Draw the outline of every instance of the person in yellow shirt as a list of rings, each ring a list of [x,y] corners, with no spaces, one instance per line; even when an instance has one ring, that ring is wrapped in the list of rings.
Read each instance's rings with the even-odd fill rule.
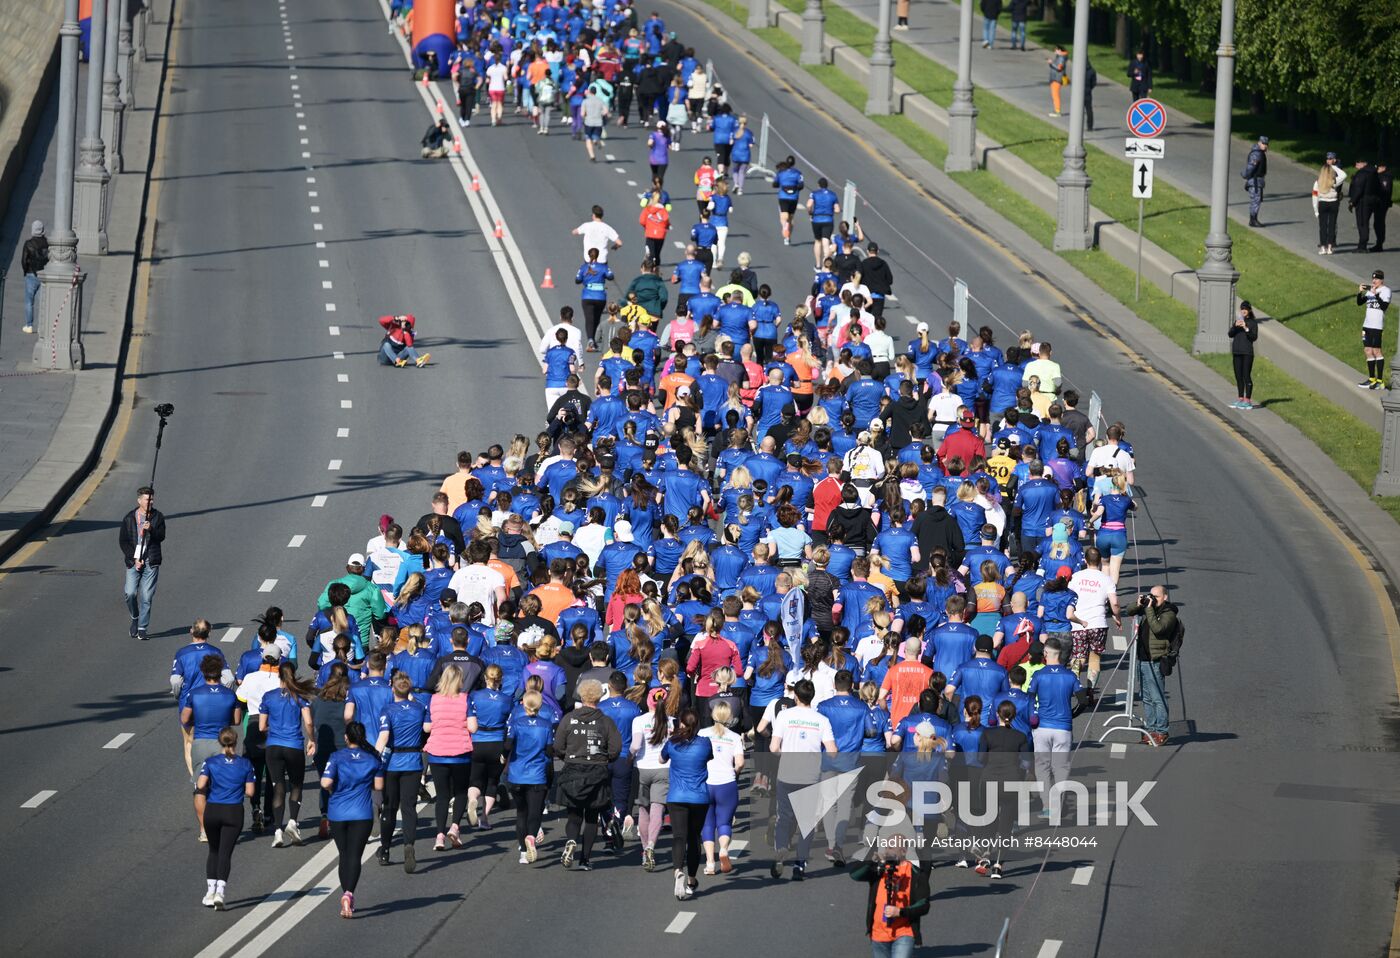
[[[1004,437],[997,441],[995,452],[987,461],[987,471],[995,480],[1003,493],[1010,493],[1009,484],[1017,461],[1010,454],[1010,440]]]

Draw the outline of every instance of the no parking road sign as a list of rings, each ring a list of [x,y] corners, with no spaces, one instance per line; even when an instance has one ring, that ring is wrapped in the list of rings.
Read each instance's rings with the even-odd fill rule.
[[[1140,138],[1151,138],[1161,135],[1165,129],[1166,119],[1164,107],[1156,100],[1149,98],[1143,98],[1132,102],[1127,113],[1127,124],[1133,135]]]

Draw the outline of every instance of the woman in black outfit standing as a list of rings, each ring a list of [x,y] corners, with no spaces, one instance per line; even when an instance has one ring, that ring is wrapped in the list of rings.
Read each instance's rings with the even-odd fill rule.
[[[1241,301],[1238,317],[1228,330],[1231,341],[1231,349],[1238,394],[1238,400],[1231,404],[1232,408],[1247,410],[1255,408],[1252,402],[1252,368],[1254,360],[1254,344],[1258,337],[1258,323],[1249,301]]]

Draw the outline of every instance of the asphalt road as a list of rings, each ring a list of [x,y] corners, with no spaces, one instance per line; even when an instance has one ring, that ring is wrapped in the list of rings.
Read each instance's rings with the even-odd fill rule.
[[[822,869],[806,884],[771,886],[753,864],[678,908],[666,872],[641,873],[634,852],[587,875],[565,875],[556,863],[518,867],[504,826],[450,855],[425,854],[418,875],[368,865],[356,922],[339,921],[323,890],[276,912],[275,902],[335,872],[319,842],[281,851],[247,840],[237,850],[227,915],[199,909],[203,873],[165,675],[191,619],[207,615],[223,634],[274,602],[301,628],[321,587],[367,539],[380,512],[416,518],[456,451],[538,429],[542,384],[520,321],[449,165],[416,158],[427,113],[372,0],[287,0],[290,41],[284,41],[274,0],[245,5],[186,0],[166,109],[157,248],[140,366],[132,372],[139,410],[108,474],[77,517],[2,571],[0,602],[8,636],[0,700],[0,807],[0,885],[11,953],[148,952],[261,954],[375,948],[425,954],[534,945],[629,953],[660,943],[681,956],[728,948],[840,955],[861,948],[858,888]],[[1241,774],[1240,799],[1210,805],[1201,828],[1130,829],[1097,853],[1019,859],[1000,886],[948,868],[937,871],[928,954],[987,954],[1004,917],[1017,915],[1010,955],[1040,955],[1048,939],[1080,953],[1376,954],[1386,946],[1394,910],[1394,855],[1384,846],[1359,859],[1325,864],[1283,840],[1242,855],[1219,835],[1271,833],[1280,751],[1394,750],[1396,690],[1377,596],[1325,519],[1216,424],[1065,307],[1046,286],[879,162],[876,152],[837,127],[738,48],[670,4],[660,5],[669,24],[715,62],[734,100],[752,117],[767,112],[779,131],[835,182],[853,178],[871,203],[860,219],[893,261],[900,304],[889,315],[946,323],[952,286],[930,260],[963,279],[995,316],[1051,340],[1070,380],[1103,396],[1106,416],[1127,422],[1138,453],[1144,515],[1136,524],[1142,584],[1169,581],[1191,628],[1183,691],[1172,685],[1173,747],[1155,755],[1167,795],[1231,789],[1226,773],[1204,780],[1195,756],[1217,756]],[[637,129],[609,131],[610,161],[587,165],[581,145],[511,119],[501,130],[474,123],[466,139],[533,274],[551,268],[559,288],[540,292],[550,311],[572,302],[579,243],[567,233],[601,202],[627,244],[612,258],[623,286],[642,249],[635,197],[648,172]],[[176,403],[157,478],[169,531],[151,644],[126,639],[115,528],[148,473],[157,400]],[[745,248],[785,304],[810,280],[810,247],[781,247],[771,189],[757,183],[737,202],[729,259]],[[423,371],[377,368],[375,316],[412,310],[436,362]],[[688,226],[686,183],[704,145],[689,141],[672,162],[677,224]],[[1394,787],[1391,771],[1372,769],[1352,786]],[[1082,766],[1104,766],[1109,750],[1085,747]],[[33,810],[19,808],[43,789],[57,792]],[[665,934],[682,912],[694,915],[679,933]]]

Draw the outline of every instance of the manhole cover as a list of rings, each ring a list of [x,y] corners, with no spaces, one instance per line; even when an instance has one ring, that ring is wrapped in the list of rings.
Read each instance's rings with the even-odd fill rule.
[[[64,576],[97,576],[101,574],[98,570],[74,569],[48,569],[40,571],[39,575]]]

